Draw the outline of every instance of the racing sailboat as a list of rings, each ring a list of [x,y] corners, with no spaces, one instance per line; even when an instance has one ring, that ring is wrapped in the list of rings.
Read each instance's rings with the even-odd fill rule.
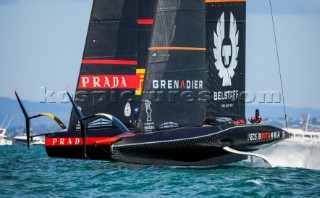
[[[244,160],[255,151],[262,149],[288,138],[288,133],[280,128],[259,124],[260,118],[258,112],[250,124],[245,124],[245,102],[244,97],[245,83],[246,0],[94,0],[83,57],[74,101],[69,93],[67,93],[73,106],[68,129],[60,132],[46,133],[45,143],[47,154],[51,157],[104,160],[140,164],[186,166],[209,166],[226,164]],[[30,119],[44,115],[52,118],[64,129],[64,125],[52,114],[41,114],[29,117],[17,93],[15,93],[26,118],[28,140],[31,136],[28,129]]]

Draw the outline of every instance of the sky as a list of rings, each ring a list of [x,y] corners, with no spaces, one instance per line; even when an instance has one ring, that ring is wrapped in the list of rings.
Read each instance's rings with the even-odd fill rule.
[[[0,96],[14,98],[13,92],[16,88],[23,99],[34,101],[42,101],[43,88],[58,93],[68,87],[71,93],[75,91],[90,14],[92,4],[92,0],[0,0]],[[272,0],[281,67],[286,106],[299,108],[308,107],[320,109],[320,92],[319,88],[320,82],[320,70],[318,58],[320,58],[320,0]],[[274,38],[269,4],[269,0],[247,0],[247,18],[246,89],[254,93],[261,91],[281,91]]]

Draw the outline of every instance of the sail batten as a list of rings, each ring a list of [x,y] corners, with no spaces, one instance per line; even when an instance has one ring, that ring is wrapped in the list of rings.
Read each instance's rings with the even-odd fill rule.
[[[118,65],[137,65],[137,61],[135,60],[116,60],[100,59],[85,59],[87,60],[82,60],[81,64],[104,64],[111,65],[109,64]]]
[[[137,23],[140,25],[152,25],[154,22],[154,20],[152,19],[138,19]]]
[[[158,46],[156,47],[151,47],[148,49],[149,51],[164,50],[180,50],[184,51],[182,50],[187,51],[205,51],[206,49],[207,48],[195,47],[189,47],[173,46]]]

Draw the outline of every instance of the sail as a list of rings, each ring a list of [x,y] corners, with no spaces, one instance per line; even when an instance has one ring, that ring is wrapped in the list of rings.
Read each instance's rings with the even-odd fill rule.
[[[138,33],[138,52],[139,50],[138,57],[138,62],[139,68],[143,68],[144,69],[146,67],[147,63],[148,48],[150,44],[151,35],[154,21],[155,7],[156,9],[157,0],[139,0],[139,6]],[[142,86],[138,88],[141,88],[139,91],[143,91],[142,90]],[[141,93],[136,94],[141,96]]]
[[[126,125],[133,125],[135,119],[134,115],[135,111],[138,106],[139,95],[141,95],[143,76],[144,78],[144,69],[146,65],[147,51],[153,23],[155,0],[94,0],[88,30],[75,96],[75,100],[84,115],[87,116],[98,113],[106,113],[111,114],[119,119]],[[74,130],[78,121],[76,114],[72,110],[69,127],[69,130]]]
[[[233,117],[239,119],[243,119],[245,116],[245,103],[244,99],[245,83],[245,49],[246,27],[246,0],[206,0],[206,34],[207,56],[207,77],[206,84],[208,101],[206,107],[206,114],[207,118],[223,116]]]
[[[205,46],[205,2],[202,0],[159,0],[156,9],[154,23],[145,76],[137,130],[144,132],[150,132],[172,127],[198,126],[202,126],[204,120],[205,110],[205,103],[198,100],[201,93],[204,89],[205,69],[205,57],[206,53]]]

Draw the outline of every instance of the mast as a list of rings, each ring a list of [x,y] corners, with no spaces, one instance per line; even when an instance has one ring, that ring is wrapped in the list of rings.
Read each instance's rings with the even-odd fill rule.
[[[199,96],[204,89],[205,71],[205,4],[203,0],[159,0],[156,9],[155,17],[145,76],[137,130],[144,132],[150,132],[172,127],[202,126],[204,120],[205,108],[205,103],[199,101]]]
[[[308,127],[310,116],[310,114],[308,114],[306,124],[305,122],[304,132],[307,132],[308,131]]]
[[[4,135],[6,131],[9,127],[11,123],[12,119],[13,121],[13,117],[12,115],[8,123],[5,128],[5,130],[3,134]]]
[[[245,119],[245,113],[245,58],[246,20],[246,0],[206,0],[206,26],[207,66],[206,87],[209,94],[208,96],[210,99],[206,106],[206,119],[213,119],[220,116],[231,117],[237,119]]]
[[[2,123],[0,128],[3,128],[3,126],[7,118],[7,116],[6,116]]]

